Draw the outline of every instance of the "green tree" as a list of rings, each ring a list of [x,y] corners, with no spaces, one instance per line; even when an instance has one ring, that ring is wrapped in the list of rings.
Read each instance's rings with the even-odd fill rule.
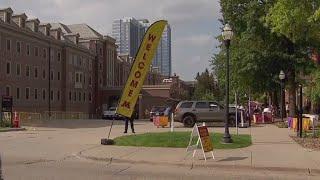
[[[249,91],[258,96],[262,96],[266,93],[271,94],[275,96],[279,89],[279,84],[278,75],[280,70],[284,70],[287,76],[290,91],[295,89],[295,85],[298,80],[295,73],[302,72],[307,72],[310,63],[305,59],[308,59],[308,52],[309,46],[305,46],[305,42],[299,41],[296,46],[296,50],[292,47],[293,42],[285,36],[276,32],[270,25],[274,17],[273,9],[279,1],[272,1],[230,0],[221,0],[220,3],[222,10],[223,18],[222,23],[228,22],[232,25],[235,35],[231,45],[231,91],[238,91],[243,94]],[[222,89],[224,84],[225,64],[225,50],[222,44],[221,51],[212,58],[213,69],[218,78],[219,85]],[[291,98],[293,109],[291,112],[295,113],[293,99]],[[221,37],[217,38],[222,42]]]
[[[288,82],[289,90],[289,101],[290,115],[293,116],[295,111],[295,97],[296,85],[299,80],[297,76],[298,73],[308,73],[307,66],[310,58],[308,57],[310,48],[319,46],[319,31],[318,12],[320,1],[310,0],[277,0],[274,4],[269,10],[265,18],[266,25],[275,33],[279,36],[283,37],[284,41],[286,45],[287,53],[291,62],[287,69]]]
[[[198,71],[196,78],[196,82],[197,80],[193,96],[192,98],[198,100],[220,100],[221,98],[220,92],[217,86],[217,83],[213,73],[210,73],[208,69],[205,70],[205,71],[200,74]]]

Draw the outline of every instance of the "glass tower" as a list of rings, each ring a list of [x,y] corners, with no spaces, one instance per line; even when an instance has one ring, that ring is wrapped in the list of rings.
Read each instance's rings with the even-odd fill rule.
[[[146,19],[137,20],[131,17],[127,18],[119,19],[114,21],[112,27],[112,35],[116,40],[116,44],[118,47],[118,54],[127,54],[131,57],[135,57],[140,45],[140,44],[147,29],[150,25],[149,21]],[[158,46],[156,54],[153,60],[152,66],[153,70],[157,71],[161,74],[165,76],[171,76],[172,72],[171,59],[171,28],[169,24],[168,24],[163,32],[161,40]]]

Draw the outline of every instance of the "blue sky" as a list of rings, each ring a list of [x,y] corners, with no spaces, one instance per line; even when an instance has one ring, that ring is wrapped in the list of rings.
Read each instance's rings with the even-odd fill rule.
[[[42,22],[61,22],[67,24],[71,24],[86,23],[102,34],[111,35],[112,20],[126,17],[145,18],[151,21],[162,19],[166,19],[170,23],[172,30],[172,60],[173,72],[177,73],[183,80],[193,80],[197,72],[201,72],[207,67],[209,67],[209,60],[213,53],[217,51],[216,47],[218,43],[214,38],[221,33],[220,30],[221,25],[218,20],[220,17],[220,11],[219,0],[134,0],[40,0],[1,0],[0,7],[11,7],[15,13],[20,13],[24,12],[30,17],[37,17]]]

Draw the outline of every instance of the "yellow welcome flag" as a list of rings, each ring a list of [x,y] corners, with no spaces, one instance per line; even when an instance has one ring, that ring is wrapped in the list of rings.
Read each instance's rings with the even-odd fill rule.
[[[134,110],[135,106],[137,100],[146,76],[148,72],[160,40],[164,29],[167,23],[165,20],[161,20],[154,23],[150,26],[145,34],[142,42],[137,53],[135,60],[131,68],[130,74],[127,81],[124,90],[123,88],[122,96],[118,105],[117,111],[116,113],[120,114],[127,117],[131,117]]]

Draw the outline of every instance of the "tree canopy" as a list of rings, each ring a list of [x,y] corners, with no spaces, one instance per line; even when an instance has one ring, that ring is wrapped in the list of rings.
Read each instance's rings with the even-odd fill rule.
[[[280,88],[278,75],[281,69],[285,71],[287,78],[286,83],[292,98],[290,102],[296,102],[292,94],[295,93],[296,83],[300,81],[299,74],[309,74],[314,66],[310,60],[311,50],[318,47],[319,43],[319,22],[320,18],[319,1],[305,0],[307,1],[295,0],[260,0],[256,1],[248,0],[221,0],[220,2],[223,18],[221,21],[222,25],[227,22],[232,25],[235,36],[231,43],[231,56],[230,60],[231,78],[231,87],[232,91],[237,91],[243,94],[248,93],[249,89],[252,93],[261,95],[266,93],[275,94]],[[212,66],[219,83],[220,88],[223,88],[225,80],[225,70],[226,52],[222,42],[220,52],[214,55],[211,61]],[[290,109],[294,112],[294,104]],[[223,42],[220,36],[216,38]]]

